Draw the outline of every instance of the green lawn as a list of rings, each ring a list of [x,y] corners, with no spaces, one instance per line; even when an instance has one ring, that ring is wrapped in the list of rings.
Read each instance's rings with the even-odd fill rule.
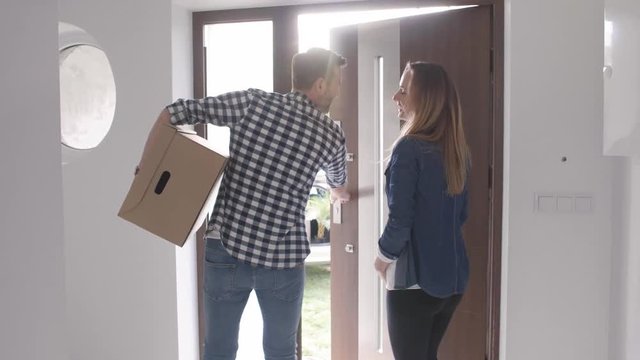
[[[329,360],[331,352],[330,349],[330,341],[331,337],[330,328],[330,270],[329,265],[317,265],[315,264],[306,266],[306,281],[302,312],[302,340],[303,358],[311,360]]]

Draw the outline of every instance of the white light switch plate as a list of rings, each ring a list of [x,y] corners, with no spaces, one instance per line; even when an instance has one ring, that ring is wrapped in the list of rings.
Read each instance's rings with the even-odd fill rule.
[[[536,193],[534,196],[535,200],[534,211],[541,213],[562,213],[566,214],[573,213],[591,213],[593,210],[593,206],[594,198],[592,194],[576,193]]]

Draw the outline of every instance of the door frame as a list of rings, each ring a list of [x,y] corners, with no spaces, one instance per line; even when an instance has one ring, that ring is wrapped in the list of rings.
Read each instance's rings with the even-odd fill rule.
[[[204,41],[203,30],[205,25],[220,23],[263,20],[273,20],[274,52],[274,92],[288,92],[290,88],[290,59],[297,51],[297,17],[299,13],[382,9],[417,6],[448,6],[481,5],[490,6],[492,14],[493,72],[493,139],[489,177],[491,204],[487,285],[488,302],[487,317],[487,359],[495,360],[499,359],[502,249],[503,189],[504,159],[504,63],[504,0],[374,0],[340,3],[299,5],[212,11],[193,12],[193,60],[194,98],[204,97],[206,85]],[[199,307],[199,320],[203,319],[202,308],[202,260],[204,252],[204,226],[197,234],[198,299]],[[198,126],[197,130],[200,135],[206,137],[206,126]],[[352,206],[348,211],[357,219],[357,206]],[[357,227],[348,231],[349,236],[357,235]],[[200,320],[200,338],[203,334],[203,324]],[[357,184],[351,186],[357,190]],[[357,143],[350,145],[357,147]]]

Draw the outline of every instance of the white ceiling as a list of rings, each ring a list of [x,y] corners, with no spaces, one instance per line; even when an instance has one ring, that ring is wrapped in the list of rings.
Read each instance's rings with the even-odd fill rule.
[[[297,5],[317,3],[331,3],[344,2],[346,1],[334,0],[173,0],[173,3],[194,11],[217,10],[242,8],[267,7],[289,5]],[[349,0],[352,1],[367,1],[365,0]]]

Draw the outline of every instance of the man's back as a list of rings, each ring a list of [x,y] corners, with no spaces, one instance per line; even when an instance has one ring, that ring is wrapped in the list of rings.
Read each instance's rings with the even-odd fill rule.
[[[304,212],[309,190],[318,171],[325,169],[330,187],[342,186],[347,181],[344,169],[345,150],[343,133],[339,126],[313,106],[312,102],[303,94],[299,92],[284,94],[270,93],[254,89],[250,89],[199,100],[179,101],[168,108],[175,123],[195,122],[178,120],[182,118],[197,118],[199,122],[208,122],[218,125],[229,126],[231,130],[230,155],[209,227],[209,232],[218,232],[225,246],[232,256],[249,263],[274,268],[290,268],[302,262],[309,251],[304,225]]]

